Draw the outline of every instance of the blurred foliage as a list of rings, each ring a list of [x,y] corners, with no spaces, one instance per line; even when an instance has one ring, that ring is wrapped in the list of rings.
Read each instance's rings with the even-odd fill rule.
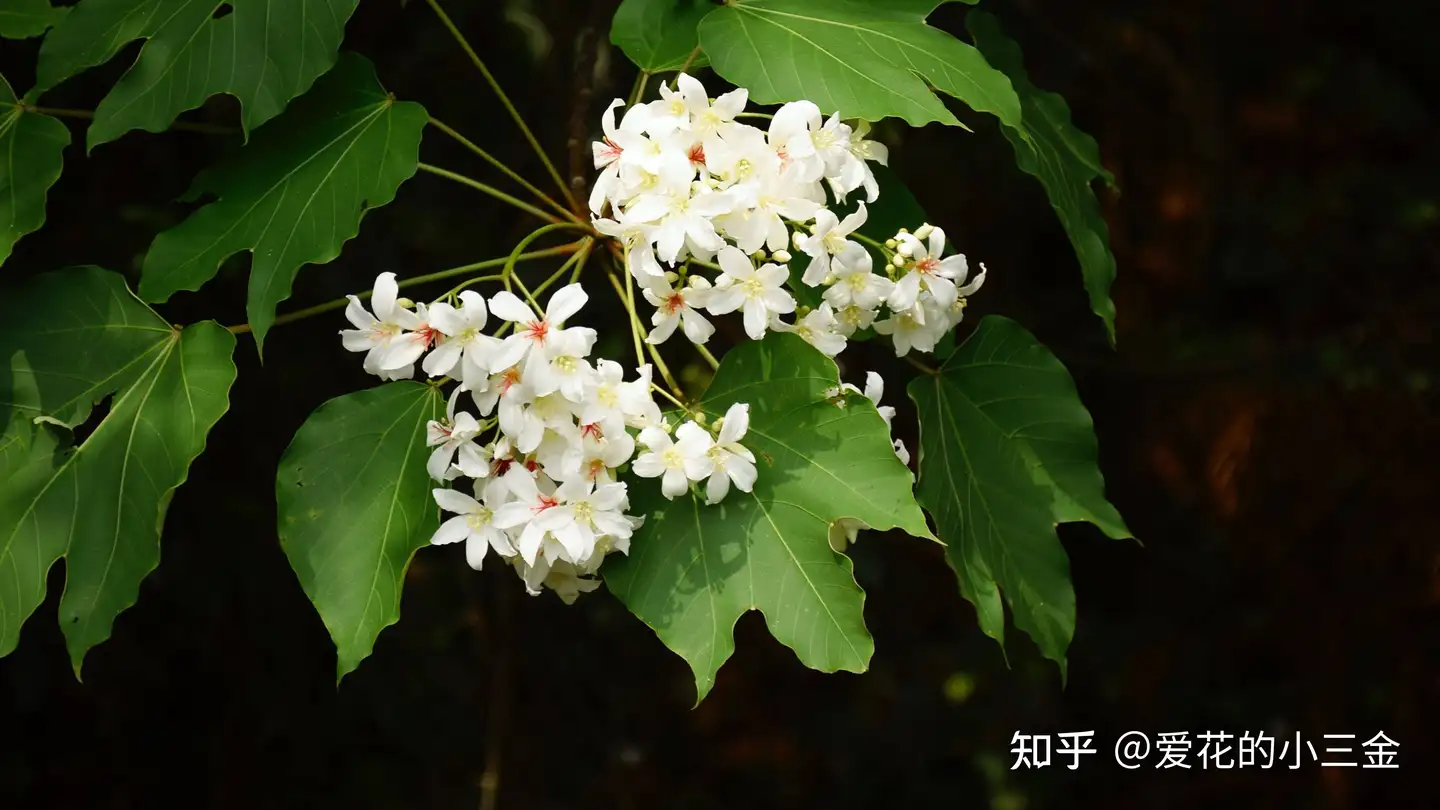
[[[1117,259],[1117,351],[1108,349],[1074,280],[1075,257],[1038,184],[1014,171],[1007,143],[983,116],[964,116],[977,133],[886,128],[897,170],[955,243],[993,270],[971,316],[997,312],[1024,322],[1069,368],[1096,423],[1108,493],[1144,546],[1109,541],[1087,525],[1061,527],[1081,604],[1067,687],[1027,641],[1012,644],[1007,664],[959,595],[938,547],[896,535],[866,537],[853,551],[878,652],[867,676],[823,675],[801,668],[752,615],[739,623],[736,656],[696,711],[687,668],[606,594],[567,608],[554,598],[528,599],[439,549],[418,555],[397,626],[380,638],[376,656],[336,690],[333,650],[277,545],[272,480],[283,447],[315,405],[367,383],[338,345],[339,320],[315,319],[274,331],[263,368],[244,345],[234,407],[211,440],[231,452],[203,457],[170,512],[163,562],[75,684],[53,624],[31,621],[17,653],[0,663],[0,807],[134,808],[172,799],[197,807],[474,807],[495,706],[504,707],[500,807],[1215,807],[1426,807],[1440,656],[1440,557],[1431,518],[1440,443],[1432,346],[1440,303],[1440,154],[1434,149],[1440,78],[1422,1],[1338,7],[1309,0],[1276,3],[1017,0],[989,5],[1024,49],[1031,79],[1068,99],[1077,125],[1094,134],[1124,196],[1101,195]],[[43,230],[20,242],[5,269],[11,277],[82,262],[133,272],[155,233],[185,216],[175,198],[232,144],[225,137],[134,133],[85,157],[72,145]],[[612,2],[508,2],[509,25],[492,25],[491,2],[449,2],[569,173],[585,176],[588,141],[607,101],[628,91],[632,75],[607,43]],[[334,262],[301,275],[292,300],[297,307],[365,288],[379,271],[419,273],[504,254],[526,224],[487,198],[424,176],[406,185]],[[423,3],[363,2],[346,33],[398,97],[416,100],[533,177],[542,173]],[[1381,729],[1400,743],[1401,770],[1120,771],[1103,750],[1129,729],[1367,735]],[[1077,770],[1009,771],[1011,734],[1096,729],[1101,753]],[[205,291],[179,295],[165,311],[182,322],[216,311],[236,323],[247,267],[234,260]],[[128,59],[121,58],[57,90],[55,106],[94,107]],[[37,41],[0,43],[0,74],[28,88]],[[877,368],[897,390],[910,368],[868,346],[851,370]],[[468,154],[434,137],[421,148],[429,161],[484,171]],[[238,106],[217,97],[193,120],[233,125]],[[966,7],[947,4],[933,22],[959,35]],[[42,616],[53,616],[62,581],[56,568]],[[914,419],[902,409],[900,432],[913,447]]]

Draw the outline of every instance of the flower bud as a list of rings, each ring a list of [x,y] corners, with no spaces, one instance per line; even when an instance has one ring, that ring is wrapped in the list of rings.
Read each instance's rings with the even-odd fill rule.
[[[905,264],[905,256],[897,254],[893,260],[893,265],[898,268],[903,268]]]
[[[676,272],[672,271],[666,271],[664,274],[664,278],[669,284],[674,284],[680,276]]]
[[[918,239],[923,240],[927,239],[934,230],[934,227],[928,223],[926,223],[916,230],[914,235]]]
[[[780,263],[789,263],[792,259],[792,255],[787,251],[782,249],[777,251],[773,254],[773,258]]]
[[[409,298],[401,297],[396,300],[397,305],[403,308],[412,308],[415,306],[415,302]]]
[[[886,248],[893,250],[897,248],[898,244],[896,239],[890,238],[892,239],[888,239],[883,243]]]
[[[804,238],[798,230],[792,233],[792,245],[798,250],[802,249],[801,241]]]
[[[708,418],[707,414],[702,411],[696,413],[693,418],[696,423],[703,427],[707,427]]]
[[[762,248],[751,255],[753,259],[759,262],[765,262],[767,259],[767,255],[766,251]]]
[[[897,255],[908,258],[913,255],[915,247],[915,242],[912,240],[907,240],[900,243],[897,249]]]

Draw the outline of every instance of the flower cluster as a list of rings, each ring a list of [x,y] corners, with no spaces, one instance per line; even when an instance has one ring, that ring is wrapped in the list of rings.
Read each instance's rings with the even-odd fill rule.
[[[508,291],[497,292],[488,302],[475,291],[463,290],[450,302],[415,304],[400,298],[394,273],[384,273],[375,282],[370,311],[353,295],[345,314],[355,328],[341,332],[346,349],[366,352],[365,369],[385,379],[409,379],[418,363],[428,376],[458,380],[444,418],[428,425],[429,476],[447,486],[433,490],[438,507],[454,515],[443,522],[431,541],[436,544],[466,543],[466,559],[477,571],[492,550],[514,567],[532,594],[547,586],[568,602],[600,585],[593,577],[608,553],[628,553],[629,540],[644,518],[630,514],[627,487],[616,474],[636,453],[635,431],[648,451],[634,460],[635,473],[642,476],[663,476],[662,489],[669,498],[687,491],[691,481],[707,480],[706,495],[712,504],[724,497],[731,483],[748,492],[756,478],[753,455],[739,443],[748,422],[748,406],[739,404],[713,426],[717,437],[692,420],[675,430],[676,442],[653,396],[650,366],[641,366],[631,381],[617,362],[589,358],[597,336],[593,328],[564,326],[588,300],[578,283],[556,291],[541,314]],[[494,335],[483,331],[492,314],[503,323]],[[457,407],[463,393],[474,403],[475,413]]]
[[[703,345],[716,330],[702,312],[715,316],[742,311],[745,331],[754,340],[771,330],[794,332],[831,357],[843,351],[849,338],[864,327],[892,337],[897,354],[930,350],[962,317],[966,298],[983,284],[985,268],[967,285],[968,267],[963,254],[944,258],[945,234],[925,224],[912,234],[904,231],[882,244],[858,235],[868,216],[864,201],[876,202],[880,190],[868,161],[887,162],[887,148],[866,138],[868,127],[863,121],[853,128],[835,116],[825,119],[816,105],[805,100],[782,105],[765,131],[737,120],[745,111],[749,94],[741,88],[711,100],[699,80],[681,73],[674,88],[662,85],[660,100],[631,107],[616,125],[617,99],[602,119],[604,139],[593,144],[594,163],[600,173],[589,201],[597,230],[622,242],[628,271],[640,282],[645,299],[655,307],[649,342],[664,343],[679,326],[690,341]],[[792,248],[809,258],[799,282],[810,287],[824,287],[823,299],[814,309],[800,308],[790,288]],[[850,194],[863,188],[865,199],[843,219],[827,207],[828,199],[842,205]],[[867,240],[885,262],[877,273],[872,252],[857,240]]]

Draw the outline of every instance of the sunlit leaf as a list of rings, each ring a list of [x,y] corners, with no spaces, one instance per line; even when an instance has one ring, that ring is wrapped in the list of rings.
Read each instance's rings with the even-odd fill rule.
[[[848,395],[842,408],[824,395],[839,382],[835,364],[795,335],[772,333],[764,341],[744,343],[727,353],[698,408],[712,418],[723,415],[733,402],[750,403],[751,423],[743,443],[755,453],[759,475],[752,494],[733,490],[720,505],[705,505],[703,493],[666,501],[655,480],[631,479],[632,512],[649,516],[632,540],[629,557],[610,557],[602,570],[608,587],[673,650],[689,662],[702,700],[713,685],[716,672],[734,651],[732,627],[745,611],[761,610],[772,635],[795,651],[805,665],[824,671],[865,671],[874,647],[862,616],[864,595],[854,579],[849,558],[830,549],[828,525],[844,516],[858,519],[875,529],[900,528],[917,537],[930,536],[911,489],[911,477],[891,448],[888,428],[867,398]]]
[[[148,301],[163,301],[179,290],[195,290],[214,276],[223,260],[244,249],[252,252],[247,312],[258,345],[262,345],[279,303],[289,297],[295,275],[307,263],[326,263],[338,256],[344,243],[356,235],[365,210],[390,203],[398,187],[416,172],[420,137],[428,116],[419,104],[394,101],[377,81],[372,65],[360,56],[348,54],[285,114],[262,129],[250,143],[198,178],[191,195],[208,194],[218,197],[176,227],[160,234],[145,257],[140,292]]]
[[[40,276],[0,306],[0,419],[6,430],[0,438],[0,656],[14,650],[23,622],[45,598],[46,572],[59,557],[66,557],[66,586],[58,611],[76,675],[87,651],[109,637],[115,616],[136,602],[141,580],[158,565],[160,532],[173,491],[185,481],[190,463],[204,450],[207,433],[228,408],[228,392],[235,376],[232,335],[212,321],[176,330],[132,295],[119,275],[96,268],[79,268]],[[94,406],[109,396],[108,410],[75,447],[69,446],[69,432],[87,420]]]
[[[893,116],[918,126],[934,121],[952,125],[961,124],[929,87],[956,97],[977,111],[992,113],[1010,126],[1020,125],[1020,104],[1007,76],[991,67],[977,49],[924,22],[938,2],[905,2],[894,4],[878,0],[753,0],[722,5],[702,20],[699,39],[716,72],[732,83],[749,89],[751,99],[762,104],[808,99],[827,112],[874,121]]]
[[[397,621],[404,573],[415,550],[426,544],[438,525],[438,510],[430,494],[433,484],[426,470],[425,425],[444,414],[444,404],[437,388],[414,382],[394,382],[331,400],[317,409],[297,432],[280,463],[276,487],[281,542],[303,588],[319,612],[337,647],[339,677],[353,671],[371,652],[379,632]]]

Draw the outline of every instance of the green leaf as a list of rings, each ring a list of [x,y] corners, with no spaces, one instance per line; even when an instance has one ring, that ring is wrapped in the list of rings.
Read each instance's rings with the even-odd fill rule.
[[[369,656],[379,632],[397,621],[405,571],[415,551],[426,544],[438,526],[439,513],[431,494],[433,485],[425,466],[429,451],[424,438],[428,421],[441,418],[445,407],[438,389],[406,380],[332,399],[313,412],[296,434],[279,465],[276,488],[280,540],[294,570],[333,638],[338,654],[338,676],[343,678]]]
[[[1044,654],[1065,669],[1065,653],[1074,631],[1075,605],[1067,556],[1054,530],[1058,522],[1089,521],[1115,539],[1131,536],[1120,516],[1104,496],[1092,423],[1065,368],[1018,323],[989,315],[936,374],[917,377],[908,388],[920,419],[919,499],[933,518],[965,597],[974,604],[982,631],[1004,645],[1004,618],[1001,596],[1010,607],[1015,625],[1032,637]]]
[[[344,243],[357,234],[364,211],[390,203],[400,185],[416,172],[421,134],[428,116],[419,104],[394,101],[377,81],[372,65],[359,55],[347,54],[293,108],[257,133],[254,140],[217,166],[199,175],[190,195],[214,194],[218,199],[156,238],[144,261],[140,292],[147,300],[160,302],[181,290],[196,290],[214,276],[223,260],[244,249],[253,252],[246,312],[259,348],[274,318],[276,305],[289,297],[294,278],[303,264],[330,262],[338,256]]]
[[[1021,106],[1007,76],[991,67],[977,49],[924,22],[926,14],[940,3],[908,1],[896,4],[878,0],[756,0],[725,5],[708,14],[700,25],[700,41],[716,72],[730,82],[749,89],[751,99],[761,104],[810,99],[827,113],[839,111],[843,116],[876,121],[888,116],[900,117],[916,127],[934,121],[952,125],[961,124],[926,84],[963,101],[977,111],[992,113],[1010,126],[1020,125]]]
[[[681,70],[699,44],[698,26],[702,18],[718,7],[710,0],[624,0],[614,15],[611,31],[611,42],[618,47],[642,70],[652,73]],[[698,69],[708,64],[703,52],[690,62],[690,69]]]
[[[44,599],[47,569],[62,555],[66,558],[66,587],[58,610],[77,677],[86,651],[108,638],[116,616],[136,601],[141,580],[157,566],[164,515],[173,493],[186,479],[190,463],[204,450],[207,433],[228,409],[228,391],[235,377],[232,334],[210,321],[176,330],[131,294],[120,275],[92,267],[43,274],[15,295],[5,297],[0,317],[0,354],[8,363],[0,373],[0,422],[6,426],[0,441],[0,656],[15,648],[23,622]],[[85,421],[96,403],[113,395],[106,413],[77,447],[68,447],[63,435]]]
[[[47,0],[4,0],[0,5],[0,37],[12,39],[24,39],[41,35],[49,28],[59,23],[70,9],[52,7]]]
[[[242,125],[247,134],[280,112],[334,64],[345,26],[359,0],[83,0],[45,39],[40,52],[35,93],[43,92],[88,68],[109,62],[126,44],[142,38],[147,40],[136,61],[100,104],[86,138],[89,150],[135,129],[157,132],[167,129],[181,112],[199,107],[211,96],[227,92],[240,101]],[[217,17],[224,9],[233,7],[233,12]]]
[[[64,124],[53,118],[24,110],[4,77],[0,75],[0,152],[5,158],[0,164],[0,264],[8,258],[16,242],[23,236],[40,228],[44,222],[47,190],[60,178],[63,166],[63,151],[70,141],[69,131]]]
[[[649,517],[633,538],[628,558],[610,558],[601,572],[612,592],[693,668],[699,700],[713,687],[716,672],[734,650],[732,627],[746,610],[761,609],[772,635],[795,651],[805,665],[823,671],[865,671],[874,646],[861,615],[865,596],[853,578],[850,558],[832,551],[828,541],[829,524],[843,517],[857,518],[879,531],[898,527],[917,537],[931,537],[911,489],[911,475],[894,455],[885,423],[869,400],[851,394],[840,408],[824,394],[839,383],[836,365],[795,335],[774,332],[762,341],[744,343],[727,353],[698,409],[715,418],[735,402],[750,403],[750,430],[742,441],[757,457],[758,479],[752,494],[733,490],[720,505],[706,506],[701,495],[665,500],[655,480],[630,480],[631,512]]]
[[[1072,124],[1068,106],[1060,95],[1039,90],[1028,80],[1019,46],[1003,35],[994,16],[977,12],[967,15],[967,26],[980,49],[991,62],[1010,76],[1023,105],[1023,125],[1008,123],[1001,129],[1015,150],[1018,167],[1040,180],[1077,254],[1092,310],[1101,317],[1112,345],[1115,339],[1115,308],[1109,292],[1116,275],[1116,263],[1109,245],[1108,228],[1090,183],[1098,177],[1113,188],[1115,178],[1103,167],[1095,140]]]

